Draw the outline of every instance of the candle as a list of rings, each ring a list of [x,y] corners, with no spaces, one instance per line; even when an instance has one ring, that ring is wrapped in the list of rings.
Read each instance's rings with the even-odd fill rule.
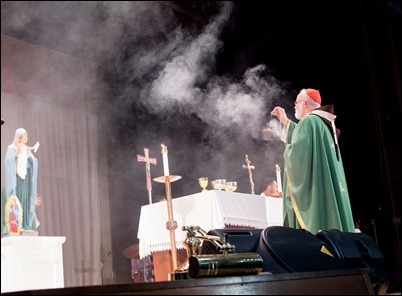
[[[277,180],[278,192],[281,193],[282,193],[282,189],[281,176],[281,172],[280,168],[278,164],[276,164],[276,176]]]
[[[170,175],[169,172],[168,158],[167,153],[168,153],[167,148],[168,147],[162,144],[161,147],[162,145],[162,150],[163,162],[164,176],[168,176]]]

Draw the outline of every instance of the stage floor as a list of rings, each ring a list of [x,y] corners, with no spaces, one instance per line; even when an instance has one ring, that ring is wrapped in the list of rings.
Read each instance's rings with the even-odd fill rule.
[[[344,270],[277,274],[261,273],[257,275],[230,277],[187,279],[163,282],[145,283],[83,287],[24,291],[18,292],[2,293],[6,295],[93,295],[97,294],[118,295],[213,295],[288,295],[292,294],[307,295],[374,295],[373,289],[367,273],[363,270],[356,270]]]

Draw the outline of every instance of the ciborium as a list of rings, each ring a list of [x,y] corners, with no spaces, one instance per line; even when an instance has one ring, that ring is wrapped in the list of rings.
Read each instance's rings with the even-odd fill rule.
[[[229,181],[231,182],[226,182],[225,190],[229,192],[234,192],[237,188],[237,182],[235,181]]]
[[[211,181],[212,187],[217,190],[221,190],[225,188],[226,186],[226,179],[218,179]]]

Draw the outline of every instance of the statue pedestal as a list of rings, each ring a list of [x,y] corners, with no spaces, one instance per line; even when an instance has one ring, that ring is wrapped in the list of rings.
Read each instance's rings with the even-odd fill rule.
[[[56,288],[64,288],[63,258],[62,245],[66,239],[65,237],[31,236],[10,236],[1,238],[1,293],[6,292],[28,290]]]

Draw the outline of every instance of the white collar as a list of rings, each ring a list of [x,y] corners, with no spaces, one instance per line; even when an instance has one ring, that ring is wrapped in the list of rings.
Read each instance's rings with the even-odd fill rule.
[[[334,121],[337,116],[326,111],[320,110],[314,110],[310,113],[315,114],[328,120],[332,122]]]

